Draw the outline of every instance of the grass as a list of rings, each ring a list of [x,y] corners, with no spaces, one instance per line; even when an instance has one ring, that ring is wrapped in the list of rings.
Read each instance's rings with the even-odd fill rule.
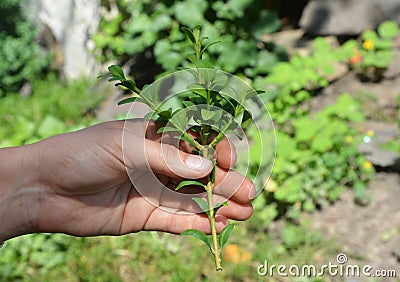
[[[54,76],[50,75],[44,80],[37,81],[33,83],[33,94],[26,98],[22,97],[17,94],[10,94],[5,97],[1,98],[0,109],[0,147],[13,146],[17,146],[26,143],[31,143],[49,136],[69,131],[75,130],[94,122],[94,110],[104,97],[104,92],[97,93],[95,87],[95,82],[83,79],[67,83],[59,80]]]
[[[338,250],[334,242],[311,230],[306,222],[296,226],[282,221],[270,223],[275,214],[262,201],[256,200],[254,216],[248,221],[239,223],[232,236],[229,251],[225,251],[223,272],[216,273],[212,257],[202,243],[192,238],[154,232],[144,232],[118,237],[104,237],[78,238],[60,234],[32,234],[9,240],[0,251],[0,281],[133,281],[262,281],[269,278],[257,275],[257,267],[266,260],[276,265],[282,264],[287,265],[294,264],[301,265],[305,263],[320,264],[335,260]],[[41,138],[90,124],[94,122],[94,110],[103,97],[102,93],[95,93],[95,83],[86,80],[76,81],[67,84],[59,81],[50,75],[46,80],[34,82],[33,95],[25,99],[17,95],[9,95],[1,99],[0,110],[0,137],[2,141],[0,146],[15,145],[32,142]],[[270,279],[278,281],[278,277]]]
[[[293,264],[301,265],[307,263],[319,265],[334,260],[338,250],[333,242],[323,238],[314,232],[310,232],[306,223],[298,227],[297,231],[306,235],[298,244],[290,246],[281,239],[281,232],[286,228],[286,224],[270,233],[261,223],[259,217],[255,216],[248,221],[238,224],[231,241],[242,253],[247,252],[251,257],[245,260],[238,260],[233,258],[234,254],[230,257],[225,256],[224,271],[216,274],[213,261],[207,250],[199,242],[192,238],[154,232],[144,232],[118,237],[106,237],[78,238],[60,234],[39,234],[29,235],[9,240],[1,251],[0,262],[0,280],[5,281],[256,281],[264,279],[257,274],[257,267],[266,260],[271,263],[288,265]]]

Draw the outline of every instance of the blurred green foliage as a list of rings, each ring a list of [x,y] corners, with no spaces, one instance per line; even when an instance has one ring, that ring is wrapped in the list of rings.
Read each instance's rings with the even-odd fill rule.
[[[377,31],[373,30],[366,30],[361,36],[360,42],[355,40],[350,40],[346,42],[347,47],[353,49],[353,55],[355,60],[353,66],[362,79],[378,82],[383,78],[383,75],[393,58],[393,52],[394,40],[399,34],[400,30],[398,24],[394,21],[385,21],[379,25]],[[359,59],[355,58],[359,57]]]
[[[231,257],[224,257],[231,262],[225,264],[224,271],[216,275],[213,261],[209,259],[208,251],[202,248],[201,242],[193,238],[188,238],[184,240],[178,236],[153,232],[145,232],[117,237],[76,238],[62,234],[39,234],[27,235],[9,240],[1,250],[0,263],[0,281],[182,281],[258,281],[257,267],[266,260],[275,264],[296,264],[300,265],[306,262],[320,264],[324,263],[337,254],[337,246],[330,241],[323,238],[319,232],[311,230],[307,223],[303,222],[299,225],[290,225],[275,235],[265,233],[263,224],[256,215],[235,232],[232,237],[232,243],[238,246],[239,251],[250,253],[250,257],[244,260],[233,262]],[[252,238],[244,241],[243,238]]]
[[[250,77],[268,74],[277,62],[287,58],[284,50],[272,43],[266,44],[262,43],[263,34],[274,32],[280,27],[280,21],[274,11],[266,10],[262,1],[246,0],[211,1],[201,0],[166,1],[138,1],[126,0],[115,2],[115,5],[108,6],[109,1],[103,1],[103,6],[109,8],[109,12],[103,16],[98,34],[93,37],[100,54],[100,60],[105,61],[117,59],[123,62],[132,58],[136,76],[139,70],[134,66],[140,54],[147,56],[151,53],[155,58],[156,63],[162,66],[163,71],[173,71],[182,66],[185,58],[191,52],[190,45],[179,29],[183,26],[192,27],[201,24],[204,36],[224,42],[210,47],[209,58],[212,64],[225,71],[238,74],[243,73]]]
[[[94,122],[94,114],[93,110],[104,96],[104,93],[93,93],[93,89],[94,82],[84,80],[71,82],[67,84],[58,79],[55,75],[51,75],[46,79],[33,82],[33,93],[30,97],[24,98],[17,95],[11,95],[1,98],[0,109],[0,121],[2,125],[0,128],[0,147],[16,146],[35,142],[44,138],[69,131],[77,130]]]
[[[20,7],[25,0],[2,0],[0,4],[0,62],[0,97],[8,93],[17,92],[25,81],[33,81],[37,76],[49,63],[49,58],[40,47],[36,40],[38,33],[35,26],[27,20]]]

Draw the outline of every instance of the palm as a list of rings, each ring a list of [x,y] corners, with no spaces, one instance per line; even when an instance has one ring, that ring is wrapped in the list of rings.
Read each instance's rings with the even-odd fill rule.
[[[42,142],[43,161],[41,170],[46,181],[47,188],[38,211],[37,230],[47,232],[63,232],[74,235],[83,236],[106,234],[116,235],[143,230],[161,230],[175,233],[179,233],[188,228],[196,228],[208,232],[209,224],[205,216],[193,213],[183,215],[183,211],[193,211],[193,204],[165,191],[164,187],[172,178],[157,172],[157,179],[152,171],[129,166],[125,166],[121,143],[124,122],[110,122],[91,127],[81,131],[54,137]],[[219,229],[226,223],[226,217],[238,219],[247,218],[251,213],[249,198],[245,199],[239,192],[237,198],[233,197],[232,204],[229,209],[221,209]],[[158,138],[154,130],[150,132],[143,127],[143,123],[138,122],[129,124],[130,142],[142,143],[144,137],[154,141]],[[224,177],[227,172],[221,168],[219,174]],[[134,177],[135,187],[131,184]],[[253,188],[248,185],[248,190]]]

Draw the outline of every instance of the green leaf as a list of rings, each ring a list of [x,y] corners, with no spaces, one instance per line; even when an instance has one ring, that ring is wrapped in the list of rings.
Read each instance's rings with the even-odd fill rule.
[[[125,99],[124,99],[118,102],[118,105],[121,105],[134,102],[138,97],[130,97]]]
[[[195,147],[196,145],[194,142],[194,140],[188,137],[183,135],[184,136],[178,137],[180,136],[175,136],[178,138],[189,143],[191,146]]]
[[[205,185],[197,181],[191,180],[185,180],[181,182],[180,183],[175,189],[176,191],[180,189],[185,186],[189,186],[192,185],[196,186],[200,186],[204,188],[205,188]]]
[[[235,224],[229,224],[222,230],[219,236],[219,244],[221,249],[225,246],[230,237],[232,232],[235,227]]]
[[[210,120],[214,117],[215,113],[214,111],[210,111],[205,109],[201,109],[201,115],[204,121],[206,121]]]
[[[163,119],[167,121],[172,117],[172,108],[168,108],[170,109],[164,111],[158,112],[158,115]]]
[[[172,127],[169,127],[165,126],[167,127],[162,127],[157,130],[157,134],[159,134],[165,132],[180,132],[180,130],[176,128]]]
[[[217,212],[221,207],[228,206],[228,202],[226,201],[221,203],[220,203],[215,206],[214,209],[214,214],[218,213]]]
[[[215,183],[216,169],[216,159],[214,159],[212,160],[213,168],[211,174],[210,180],[214,183]]]
[[[204,212],[209,216],[210,216],[208,203],[204,200],[200,198],[194,197],[191,198],[196,202],[203,212]]]
[[[201,57],[204,53],[210,46],[220,43],[222,41],[214,41],[209,43],[204,47],[203,48],[200,53],[200,55]]]
[[[182,27],[181,29],[192,43],[196,43],[196,41],[191,29],[190,29],[186,27]]]
[[[392,21],[386,21],[379,25],[378,30],[379,35],[384,38],[392,39],[396,37],[399,33],[399,28],[396,22]]]
[[[190,101],[182,101],[182,104],[187,108],[194,106],[196,105],[192,102]]]
[[[202,97],[207,98],[207,91],[202,85],[195,83],[188,85],[187,88],[188,89],[192,91],[194,93],[201,96]]]
[[[180,236],[192,236],[199,239],[205,243],[210,249],[212,252],[212,248],[211,243],[209,239],[206,234],[199,230],[193,229],[188,229],[181,233]]]
[[[121,82],[117,84],[116,85],[116,86],[120,86],[120,85],[125,87],[130,90],[136,93],[140,91],[137,88],[136,83],[132,80],[128,80],[124,79],[126,80],[121,80]]]
[[[108,68],[108,69],[112,76],[118,80],[126,80],[126,78],[123,71],[121,67],[117,65],[113,65],[109,67]]]
[[[251,113],[246,110],[245,110],[243,114],[241,125],[241,126],[243,129],[247,127],[251,124],[252,118]]]

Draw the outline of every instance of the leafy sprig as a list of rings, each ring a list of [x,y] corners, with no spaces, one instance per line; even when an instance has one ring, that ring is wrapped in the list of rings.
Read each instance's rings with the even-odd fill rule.
[[[211,41],[206,37],[201,35],[201,30],[198,26],[193,29],[182,28],[183,32],[193,45],[193,53],[187,56],[187,60],[193,64],[193,69],[186,69],[195,77],[195,82],[187,85],[187,94],[181,98],[182,108],[174,111],[170,109],[164,109],[157,96],[150,91],[141,91],[134,82],[126,77],[121,67],[113,65],[108,68],[110,75],[109,82],[117,81],[116,86],[121,86],[131,90],[134,95],[117,103],[120,105],[133,102],[141,102],[146,104],[152,111],[145,117],[166,124],[158,129],[158,133],[175,132],[179,133],[178,138],[187,142],[194,148],[193,152],[213,161],[213,168],[211,174],[206,178],[208,183],[204,184],[196,180],[184,180],[176,187],[177,191],[186,186],[198,186],[204,189],[207,195],[207,199],[193,198],[202,211],[208,216],[212,233],[210,239],[206,234],[199,230],[192,229],[184,231],[181,235],[188,235],[198,238],[206,244],[214,256],[217,271],[222,271],[221,252],[236,225],[230,224],[223,229],[218,237],[217,235],[215,217],[219,209],[229,204],[225,201],[214,205],[213,198],[213,193],[215,186],[216,161],[214,152],[217,145],[229,133],[235,133],[236,128],[248,126],[252,119],[252,115],[243,105],[245,101],[263,92],[254,90],[249,87],[245,89],[233,86],[228,74],[216,70],[210,62],[206,61],[203,57],[209,47],[220,42],[218,41]],[[193,137],[188,130],[198,134],[198,137]],[[194,121],[188,129],[189,121]],[[216,136],[210,140],[209,136]]]

